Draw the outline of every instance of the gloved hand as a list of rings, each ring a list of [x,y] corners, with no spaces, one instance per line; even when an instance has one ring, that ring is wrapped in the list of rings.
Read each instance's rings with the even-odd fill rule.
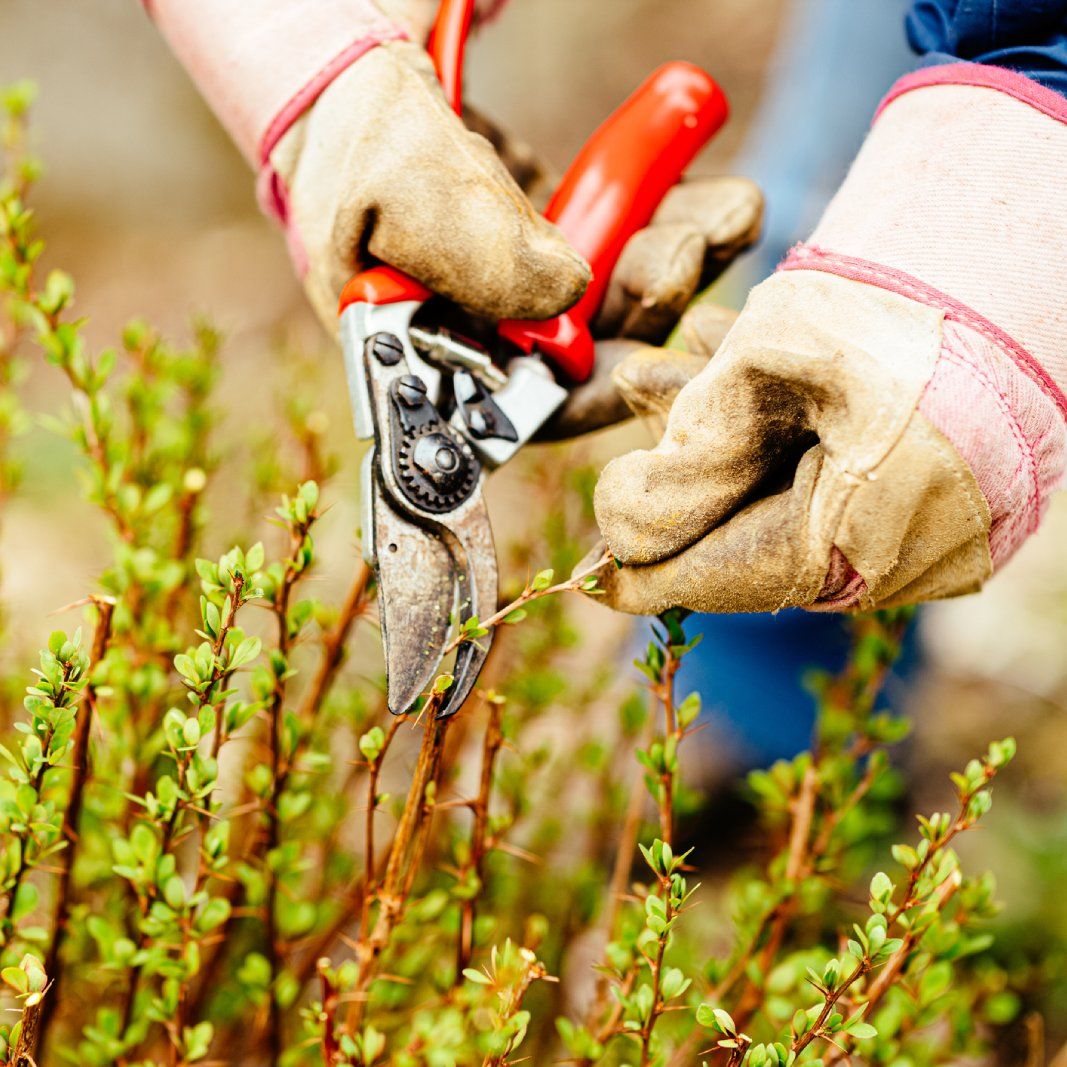
[[[337,296],[345,282],[372,259],[391,264],[469,310],[488,317],[543,318],[557,313],[578,300],[589,278],[588,266],[551,225],[535,212],[486,140],[467,131],[445,100],[427,54],[411,42],[391,42],[374,49],[339,76],[279,142],[269,157],[271,165],[288,190],[288,217],[307,258],[305,284],[312,301],[326,322],[336,319]]]
[[[470,311],[491,318],[548,318],[576,302],[588,281],[588,267],[548,222],[535,212],[490,143],[465,127],[447,105],[422,45],[436,9],[436,0],[315,0],[148,0],[149,10],[240,147],[259,170],[261,201],[285,224],[293,254],[311,300],[331,333],[336,327],[337,296],[349,277],[375,259],[394,265]],[[759,196],[750,183],[720,180],[692,185],[672,196],[649,231],[634,238],[616,273],[609,296],[610,320],[598,326],[598,334],[662,340],[700,283],[757,233],[760,209]],[[605,372],[575,400],[569,433],[609,421],[624,414]],[[528,178],[538,169],[529,155],[504,151]],[[490,14],[501,4],[488,0],[480,14]]]
[[[588,267],[554,228],[534,211],[487,142],[466,130],[445,99],[422,45],[403,39],[408,33],[422,35],[421,6],[393,0],[400,23],[390,18],[374,0],[262,0],[253,6],[241,0],[153,0],[150,11],[235,139],[260,172],[261,200],[286,226],[293,255],[312,303],[332,331],[336,328],[338,294],[349,277],[375,259],[394,265],[470,310],[491,317],[543,318],[560,312],[581,297],[589,276]]]
[[[608,603],[626,612],[655,613],[675,605],[712,612],[771,611],[792,605],[833,610],[873,608],[976,591],[1037,526],[1052,490],[1063,483],[1067,436],[1067,278],[1061,259],[1067,244],[1067,100],[1010,71],[970,64],[927,69],[903,79],[891,92],[853,169],[808,244],[796,248],[777,274],[754,290],[738,321],[708,365],[677,397],[659,445],[614,460],[603,472],[595,497],[596,514],[607,545],[618,560],[599,575]]]

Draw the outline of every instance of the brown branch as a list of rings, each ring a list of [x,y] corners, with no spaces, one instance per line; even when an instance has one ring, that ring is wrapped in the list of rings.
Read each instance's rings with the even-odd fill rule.
[[[339,1000],[338,991],[328,977],[329,959],[321,958],[314,963],[321,980],[322,1009],[321,1018],[323,1029],[321,1047],[324,1066],[332,1064],[340,1051],[340,1047],[335,1035],[337,1010]]]
[[[31,866],[27,850],[25,846],[19,849],[19,863],[11,877],[10,886],[0,901],[2,908],[0,912],[0,932],[6,933],[10,931],[13,923],[12,916],[23,880],[29,872]],[[39,768],[29,783],[39,798],[43,787],[45,778],[52,765],[42,758]],[[54,734],[54,728],[50,727],[41,739],[42,753],[48,753]],[[61,689],[64,690],[68,688],[73,665],[67,664],[64,668]]]
[[[375,820],[378,808],[377,791],[381,769],[388,751],[402,723],[407,721],[406,715],[392,718],[378,755],[370,765],[367,783],[364,837],[365,867],[362,883],[365,888],[362,894],[359,929],[359,940],[365,939],[369,932],[371,905],[376,888],[376,861]]]
[[[212,646],[213,670],[204,694],[205,698],[201,706],[211,706],[215,711],[215,729],[212,747],[213,758],[217,756],[224,738],[223,729],[224,708],[217,708],[218,694],[225,691],[231,672],[222,667],[220,658],[228,635],[235,625],[238,611],[242,603],[245,577],[238,573],[231,575],[233,589],[227,595],[228,608]],[[143,970],[141,963],[132,967],[123,1002],[121,1032],[124,1037],[130,1028]],[[165,854],[173,845],[181,816],[185,807],[179,801],[162,829],[160,855]],[[188,757],[176,754],[179,785],[183,782],[186,769],[189,761]],[[150,897],[137,899],[142,918],[146,915],[151,902]],[[137,950],[142,951],[150,939],[142,932],[137,933]],[[187,1009],[183,993],[179,1006],[179,1014],[183,1016]],[[155,889],[150,887],[149,894],[154,895]],[[200,815],[201,826],[204,820]]]
[[[626,894],[627,883],[631,873],[639,839],[642,813],[646,800],[646,790],[643,771],[638,765],[633,771],[626,810],[615,853],[615,858],[608,890],[607,907],[602,925],[605,941],[611,941]],[[585,1025],[589,1032],[598,1032],[597,1042],[602,1044],[616,1033],[623,1012],[619,998],[611,1006],[611,973],[604,967],[598,976],[596,995],[591,1008],[586,1014]],[[612,1009],[597,1031],[595,1021],[608,1011],[610,1004]],[[633,973],[623,980],[632,985]],[[581,1067],[589,1067],[592,1061],[584,1060]],[[646,737],[644,744],[648,744],[650,738]]]
[[[534,982],[546,978],[547,973],[542,963],[531,958],[524,974],[518,985],[514,988],[506,1006],[501,1013],[501,1022],[507,1022],[520,1010],[525,997]],[[509,1057],[513,1049],[510,1043],[501,1053],[485,1055],[482,1067],[506,1067],[510,1062]]]
[[[402,917],[406,903],[406,892],[418,870],[426,842],[433,806],[427,795],[429,785],[436,783],[441,766],[445,737],[450,720],[437,720],[436,715],[442,700],[442,694],[432,693],[423,710],[426,719],[422,742],[408,795],[395,833],[381,885],[376,894],[379,906],[378,915],[369,935],[355,944],[358,969],[351,993],[353,997],[346,1024],[353,1034],[359,1029],[366,1006],[367,994],[374,978],[379,960],[389,943],[393,930]]]
[[[652,1061],[652,1040],[654,1029],[664,1007],[660,999],[661,980],[669,936],[666,932],[659,936],[655,958],[649,961],[653,997],[652,1008],[639,1033],[641,1052],[640,1067],[649,1067]],[[683,732],[678,724],[675,706],[674,683],[681,661],[668,642],[664,647],[665,659],[660,682],[652,689],[663,707],[665,739],[673,739],[676,745],[682,740]],[[668,845],[673,845],[674,829],[674,816],[675,770],[666,765],[660,776],[659,807],[660,837]],[[675,916],[672,900],[672,877],[668,874],[660,877],[660,888],[664,898],[668,931]]]
[[[350,587],[336,622],[323,641],[323,654],[311,684],[301,704],[298,716],[305,729],[310,727],[335,683],[344,658],[345,648],[353,625],[364,613],[372,595],[370,587],[372,569],[362,562]],[[299,986],[302,990],[315,975],[318,960],[324,956],[350,920],[351,911],[359,905],[363,897],[364,877],[360,874],[341,894],[346,903],[335,920],[315,941],[313,947],[302,959],[295,972]],[[220,937],[202,965],[198,990],[192,1006],[192,1016],[196,1018],[214,987],[219,969],[226,955],[226,938]],[[231,906],[236,906],[244,887],[235,879],[229,886],[227,897]],[[289,765],[295,763],[300,750],[299,744]],[[226,930],[231,920],[227,919],[222,929]]]
[[[652,1062],[652,1040],[654,1029],[663,1009],[660,997],[660,990],[664,959],[668,943],[669,935],[665,932],[659,936],[656,955],[649,961],[653,994],[652,1008],[640,1031],[640,1042],[641,1052],[640,1067],[648,1067]],[[664,896],[667,928],[669,928],[675,916],[671,898],[671,877],[661,877],[661,890]]]
[[[9,1062],[15,1067],[37,1067],[37,1063],[35,1050],[40,1040],[40,1036],[44,1006],[48,1001],[49,986],[43,991],[31,994],[26,1000],[21,1017],[21,1028],[18,1041]]]
[[[279,802],[288,782],[291,765],[289,759],[282,754],[282,718],[287,692],[287,681],[284,673],[276,676],[268,712],[270,761],[272,786],[266,809],[266,831],[263,849],[267,887],[265,906],[265,952],[270,968],[270,984],[267,1009],[267,1034],[268,1060],[270,1067],[276,1067],[283,1052],[283,1013],[276,994],[275,985],[284,963],[277,925],[278,878],[268,859],[280,842]],[[290,536],[290,550],[281,582],[277,588],[272,606],[277,622],[277,651],[287,664],[291,645],[289,610],[292,593],[302,573],[296,562],[307,535],[308,528],[314,520],[313,514],[306,522],[292,528]]]
[[[863,1010],[863,1018],[868,1017],[899,975],[911,953],[921,939],[923,933],[913,930],[908,931],[902,939],[903,943],[893,954],[885,966],[872,982],[867,995],[867,1002]],[[936,896],[938,910],[942,909],[961,887],[962,880],[958,871],[939,887]]]
[[[479,881],[483,876],[484,859],[489,850],[487,835],[489,820],[489,809],[495,762],[504,741],[501,725],[503,713],[503,701],[490,699],[488,703],[488,718],[483,743],[482,761],[478,794],[472,805],[474,817],[470,843],[470,855],[460,874],[461,881],[473,874]],[[476,899],[468,894],[462,902],[460,928],[458,936],[455,984],[461,984],[463,971],[469,964],[472,956],[476,906]]]
[[[621,844],[612,875],[606,936],[610,939],[624,891],[639,830],[644,777],[638,773],[631,790]],[[652,694],[662,707],[665,740],[672,740],[677,748],[687,733],[677,720],[674,685],[681,661],[667,640],[663,647],[665,657],[658,681],[651,686]],[[640,1030],[629,1034],[639,1040],[641,1049],[641,1067],[646,1067],[651,1061],[653,1031],[664,1007],[660,1000],[660,983],[668,937],[659,937],[655,958],[645,958],[652,976],[653,1004],[649,1017]],[[669,846],[674,842],[674,800],[676,772],[666,765],[658,777],[659,787],[657,799],[660,839]],[[619,1026],[622,1017],[621,998],[616,998],[616,1003],[598,1033],[597,1040],[601,1045],[621,1032]],[[604,979],[599,985],[590,1019],[603,1011],[610,993],[609,979]],[[671,899],[671,878],[660,877],[660,885],[665,899],[668,927],[674,915]],[[632,988],[637,976],[634,970],[623,979],[623,985]]]
[[[840,985],[827,994],[822,1008],[819,1015],[811,1027],[793,1041],[791,1051],[799,1055],[815,1038],[820,1036],[822,1029],[837,1003],[846,992],[869,972],[871,968],[870,959],[860,960],[850,976]]]
[[[674,739],[676,743],[680,742],[682,734],[677,725],[674,697],[674,680],[681,663],[668,644],[666,648],[666,661],[664,665],[662,682],[653,689],[662,705],[664,716],[664,739]],[[660,775],[661,785],[659,804],[660,838],[668,845],[673,845],[674,830],[673,819],[675,784],[675,772],[668,767]]]

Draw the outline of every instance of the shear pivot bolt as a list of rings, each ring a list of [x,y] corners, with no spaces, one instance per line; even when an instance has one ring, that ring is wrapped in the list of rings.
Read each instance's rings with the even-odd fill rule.
[[[427,389],[425,383],[415,375],[406,375],[397,382],[397,394],[401,402],[406,406],[412,408],[419,407],[426,399]]]
[[[414,448],[413,459],[414,465],[436,484],[440,485],[451,481],[461,464],[461,456],[455,445],[442,434],[431,434],[420,439]]]
[[[386,366],[393,366],[399,363],[404,357],[404,351],[402,343],[397,336],[387,333],[380,333],[372,336],[368,342],[372,354],[379,362]]]
[[[453,449],[446,447],[439,448],[435,456],[435,461],[438,467],[442,470],[448,472],[455,470],[459,462],[457,454]]]

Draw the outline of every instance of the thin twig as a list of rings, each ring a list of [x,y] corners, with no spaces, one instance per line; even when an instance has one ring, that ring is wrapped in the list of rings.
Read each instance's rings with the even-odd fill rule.
[[[359,941],[355,948],[358,970],[351,992],[353,998],[346,1023],[350,1032],[358,1032],[365,1010],[368,990],[374,978],[379,959],[388,945],[393,931],[403,914],[406,902],[405,891],[419,867],[426,840],[423,830],[432,812],[432,804],[427,795],[430,783],[436,783],[441,764],[445,737],[450,720],[439,720],[435,717],[444,696],[436,692],[431,694],[422,712],[426,719],[420,751],[405,804],[390,850],[382,883],[376,894],[379,905],[378,915],[368,937]]]
[[[287,692],[287,672],[276,674],[268,712],[271,789],[266,809],[266,830],[263,854],[266,859],[265,948],[270,970],[270,982],[267,1010],[267,1048],[270,1067],[276,1067],[283,1052],[283,1013],[276,994],[276,983],[283,965],[283,957],[277,925],[278,877],[269,858],[280,843],[279,802],[287,785],[291,764],[289,758],[282,753],[282,718]],[[290,552],[272,604],[277,626],[277,652],[286,663],[290,654],[291,638],[289,617],[290,599],[302,573],[297,562],[315,515],[311,514],[304,523],[293,526],[290,536]]]
[[[610,553],[606,553],[589,567],[571,576],[568,580],[538,590],[529,584],[516,599],[487,618],[479,621],[480,627],[486,630],[492,630],[506,621],[510,615],[529,604],[541,599],[561,593],[582,590],[582,583],[614,559]],[[470,639],[462,630],[456,634],[445,648],[442,655],[446,655]]]
[[[364,940],[369,932],[371,905],[376,888],[376,859],[375,820],[378,808],[378,785],[382,765],[401,725],[408,720],[406,716],[398,716],[391,719],[378,755],[371,763],[367,780],[364,836],[365,868],[362,883],[364,887],[360,912],[359,939]]]
[[[487,835],[489,820],[489,809],[495,762],[504,741],[502,730],[503,701],[491,698],[488,702],[488,719],[484,736],[481,768],[478,795],[472,805],[474,818],[469,849],[469,857],[460,874],[461,881],[472,875],[480,881],[483,876],[483,862],[489,850]],[[457,985],[462,981],[462,972],[470,963],[473,947],[476,912],[476,896],[467,893],[462,902],[459,934],[457,941],[457,955],[455,981]]]

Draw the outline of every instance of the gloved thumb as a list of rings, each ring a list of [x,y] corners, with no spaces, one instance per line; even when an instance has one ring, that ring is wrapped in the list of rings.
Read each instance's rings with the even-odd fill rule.
[[[737,318],[736,311],[706,302],[694,306],[686,314],[672,340],[673,347],[661,348],[628,339],[613,339],[597,342],[593,376],[589,381],[571,390],[565,403],[538,435],[538,440],[562,440],[598,430],[636,416],[646,422],[657,438],[662,436],[668,412],[681,389],[705,367]]]
[[[554,227],[537,213],[485,139],[467,130],[446,102],[426,53],[414,45],[398,41],[376,48],[335,80],[272,155],[272,164],[289,185],[291,216],[307,259],[305,285],[324,319],[335,315],[337,295],[351,275],[378,260],[401,269],[437,293],[479,315],[494,318],[548,318],[577,302],[589,281],[589,267]]]
[[[682,320],[672,340],[674,347],[661,348],[642,346],[632,353],[613,370],[612,377],[615,388],[633,414],[647,423],[658,438],[664,433],[668,413],[682,388],[703,370],[722,342],[737,317],[736,311],[710,303],[694,305]]]

